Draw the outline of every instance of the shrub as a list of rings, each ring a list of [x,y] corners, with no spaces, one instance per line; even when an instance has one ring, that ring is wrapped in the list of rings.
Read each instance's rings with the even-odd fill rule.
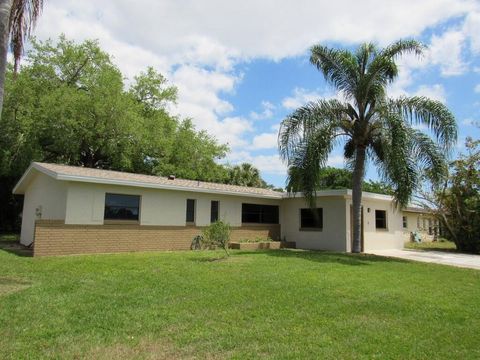
[[[231,228],[229,224],[220,220],[219,220],[206,227],[203,231],[203,236],[204,240],[208,245],[212,245],[217,246],[223,249],[227,255],[229,255],[228,250],[228,245],[230,240]]]

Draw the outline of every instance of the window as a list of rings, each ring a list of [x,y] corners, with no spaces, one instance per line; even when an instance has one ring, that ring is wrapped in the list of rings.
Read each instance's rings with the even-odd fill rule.
[[[186,210],[186,222],[189,223],[195,223],[195,200],[193,199],[187,199]]]
[[[387,224],[386,211],[384,210],[375,210],[375,219],[376,229],[387,229]]]
[[[275,224],[279,224],[279,206],[267,205],[250,204],[244,203],[242,206],[242,223],[252,223]]]
[[[403,227],[404,228],[408,228],[408,225],[407,218],[408,217],[404,216],[402,217]]]
[[[323,229],[323,209],[321,208],[309,209],[311,208],[304,208],[300,210],[300,225],[301,229]]]
[[[218,220],[219,216],[219,201],[211,201],[211,223],[212,223]]]
[[[105,197],[105,203],[104,220],[139,220],[139,212],[140,196],[135,195],[131,195],[113,194],[107,193]]]

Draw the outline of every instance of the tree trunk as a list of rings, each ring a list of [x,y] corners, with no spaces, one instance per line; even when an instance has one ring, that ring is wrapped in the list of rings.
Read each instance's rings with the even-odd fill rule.
[[[10,16],[13,0],[0,0],[0,119],[2,114],[4,94],[5,77],[7,61],[8,50],[9,30],[9,24]]]
[[[352,253],[359,253],[362,251],[361,244],[362,233],[361,224],[361,210],[362,190],[362,186],[364,177],[365,169],[365,163],[366,151],[365,147],[356,147],[356,153],[355,164],[353,174],[352,194],[353,226],[353,236]]]

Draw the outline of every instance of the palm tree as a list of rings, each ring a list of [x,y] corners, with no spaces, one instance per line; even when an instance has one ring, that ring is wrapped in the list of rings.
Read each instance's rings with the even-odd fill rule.
[[[17,73],[20,59],[23,53],[25,40],[30,34],[40,15],[43,5],[43,0],[0,0],[0,91],[0,117],[3,107],[4,87],[8,50],[9,44],[14,57],[14,73]]]
[[[361,210],[362,186],[367,160],[376,165],[383,180],[393,187],[395,200],[401,206],[405,206],[420,182],[420,172],[425,172],[432,181],[439,181],[446,168],[446,156],[457,139],[457,127],[454,116],[442,103],[421,96],[389,98],[386,93],[387,86],[393,82],[398,75],[398,68],[395,62],[396,58],[407,53],[421,55],[424,47],[415,40],[397,41],[384,49],[378,49],[375,45],[367,43],[358,47],[355,52],[329,48],[318,45],[312,47],[310,61],[323,75],[327,82],[336,88],[343,100],[331,99],[321,99],[301,107],[283,120],[279,132],[279,151],[291,170],[288,181],[296,187],[295,191],[303,191],[310,205],[314,206],[320,171],[326,164],[329,154],[337,144],[343,144],[346,163],[353,169],[352,190],[353,224],[353,252],[361,252]],[[414,124],[427,126],[433,138],[422,132]]]
[[[258,169],[252,165],[248,163],[243,163],[230,168],[227,181],[229,184],[236,185],[252,187],[266,187],[266,184],[261,177]]]

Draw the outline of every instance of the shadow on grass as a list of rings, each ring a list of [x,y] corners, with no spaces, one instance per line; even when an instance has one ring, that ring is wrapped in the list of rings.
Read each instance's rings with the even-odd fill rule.
[[[384,262],[397,263],[408,263],[408,260],[378,256],[369,254],[357,254],[339,253],[314,250],[282,249],[280,250],[255,250],[251,251],[239,250],[234,250],[230,252],[230,258],[234,257],[266,255],[274,257],[285,258],[293,258],[322,263],[332,263],[353,266],[358,266],[369,265],[372,263]],[[193,258],[190,260],[197,262],[212,262],[219,259],[217,258],[207,257],[203,258]]]
[[[12,234],[0,234],[0,251],[4,251],[10,253],[23,257],[29,257],[33,256],[33,250],[20,244],[18,235]]]

